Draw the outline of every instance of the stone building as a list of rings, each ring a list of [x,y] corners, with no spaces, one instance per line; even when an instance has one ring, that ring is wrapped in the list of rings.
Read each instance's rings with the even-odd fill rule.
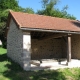
[[[65,58],[67,59],[67,63],[71,61],[71,58],[76,59],[80,59],[80,23],[79,21],[66,19],[54,17],[39,15],[35,14],[31,14],[19,12],[10,12],[8,17],[7,26],[7,56],[9,57],[16,62],[20,64],[21,67],[25,70],[31,70],[31,60],[35,60],[50,59],[55,58],[59,59],[61,58]]]

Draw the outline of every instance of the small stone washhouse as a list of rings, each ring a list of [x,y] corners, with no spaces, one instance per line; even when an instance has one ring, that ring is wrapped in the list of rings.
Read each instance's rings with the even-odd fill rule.
[[[67,60],[67,64],[69,64],[71,60],[71,58],[74,59],[80,59],[80,21],[74,20],[72,20],[60,18],[48,16],[39,15],[35,14],[31,14],[19,12],[16,12],[10,11],[8,16],[7,27],[6,25],[7,31],[7,56],[9,57],[16,62],[20,64],[21,67],[25,70],[31,70],[31,60],[39,60],[41,61],[43,59],[50,59],[54,58],[55,59],[66,58]]]

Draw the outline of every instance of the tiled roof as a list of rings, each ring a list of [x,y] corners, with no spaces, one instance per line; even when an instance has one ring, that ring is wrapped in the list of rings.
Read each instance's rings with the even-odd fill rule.
[[[72,20],[60,18],[48,16],[39,15],[35,14],[31,14],[19,12],[10,12],[9,16],[10,14],[16,22],[18,26],[19,25],[20,28],[24,28],[39,29],[44,29],[49,30],[47,29],[51,30],[55,30],[70,31],[80,31],[80,21],[74,20]]]

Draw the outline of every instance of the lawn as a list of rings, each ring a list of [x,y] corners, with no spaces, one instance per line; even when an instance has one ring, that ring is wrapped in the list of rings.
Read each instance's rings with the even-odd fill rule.
[[[76,68],[68,69],[69,68],[65,69],[51,70],[44,70],[36,71],[38,70],[34,71],[26,71],[22,70],[22,68],[16,63],[15,63],[7,57],[6,53],[7,53],[6,49],[0,48],[0,80],[80,80],[80,68]]]

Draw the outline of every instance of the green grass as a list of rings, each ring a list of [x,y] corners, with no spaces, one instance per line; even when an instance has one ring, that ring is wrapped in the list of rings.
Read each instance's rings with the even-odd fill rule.
[[[34,71],[24,71],[19,65],[8,58],[6,54],[7,53],[6,49],[0,48],[0,80],[80,80],[80,68],[76,68],[68,69],[69,68],[65,69],[53,70],[44,70],[36,71],[38,70]]]

